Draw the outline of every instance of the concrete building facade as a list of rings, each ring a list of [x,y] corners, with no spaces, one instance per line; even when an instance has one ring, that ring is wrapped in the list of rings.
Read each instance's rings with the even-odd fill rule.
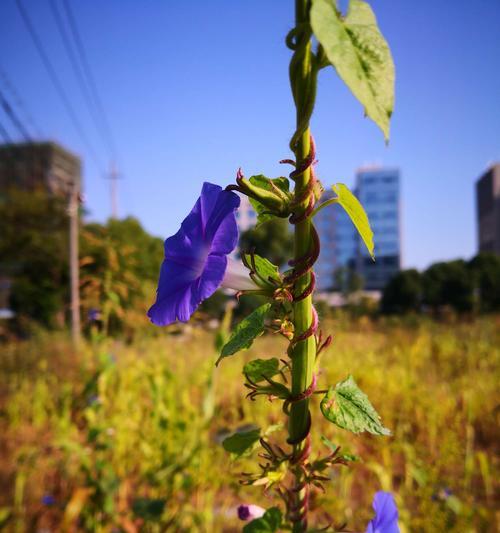
[[[500,255],[500,162],[490,166],[486,172],[476,181],[476,206],[478,237],[478,252],[493,252]]]
[[[12,187],[28,190],[43,187],[51,194],[66,196],[73,192],[75,187],[79,191],[81,187],[81,162],[79,158],[56,143],[49,142],[29,143],[0,145],[0,192]]]
[[[37,189],[45,190],[47,194],[64,198],[68,206],[68,229],[70,273],[71,285],[71,306],[73,335],[75,339],[79,334],[78,257],[78,235],[79,213],[78,209],[81,186],[81,162],[79,158],[56,143],[50,142],[37,143],[9,144],[0,145],[0,200],[1,202],[11,188],[29,191]],[[4,258],[0,258],[0,318],[11,318],[13,314],[8,307],[10,296],[12,281],[16,274],[17,265],[10,263]]]

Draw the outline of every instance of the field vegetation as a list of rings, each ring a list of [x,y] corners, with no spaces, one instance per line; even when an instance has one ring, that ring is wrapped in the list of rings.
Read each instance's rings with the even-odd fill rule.
[[[251,350],[224,362],[215,370],[217,332],[198,325],[165,329],[156,337],[138,337],[132,342],[114,340],[94,331],[78,352],[73,351],[63,334],[39,332],[29,340],[10,342],[0,346],[0,528],[10,532],[38,531],[157,532],[161,531],[226,532],[242,530],[234,509],[241,502],[270,506],[257,487],[240,485],[241,472],[250,472],[256,463],[245,458],[233,461],[221,446],[222,439],[253,424],[264,430],[284,420],[279,407],[263,398],[245,401],[240,359],[275,356],[283,351],[282,338],[269,334],[256,341]],[[362,531],[372,514],[370,501],[378,488],[395,492],[403,532],[497,532],[498,427],[500,338],[498,317],[486,316],[469,321],[450,319],[438,322],[421,317],[367,319],[339,315],[325,319],[323,328],[334,334],[334,342],[321,359],[320,387],[326,387],[352,374],[376,407],[393,437],[352,436],[316,416],[313,449],[324,450],[321,435],[342,446],[343,452],[360,457],[350,468],[340,466],[330,472],[327,494],[316,492],[313,500],[314,520],[318,525],[347,522],[349,531]]]

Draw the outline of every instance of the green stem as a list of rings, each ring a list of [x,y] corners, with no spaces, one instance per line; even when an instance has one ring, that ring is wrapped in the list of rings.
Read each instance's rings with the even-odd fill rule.
[[[307,39],[306,43],[296,43],[296,48],[290,69],[292,89],[297,110],[296,117],[297,131],[303,129],[305,120],[308,126],[298,136],[294,148],[297,164],[306,158],[310,150],[310,131],[308,121],[314,102],[314,92],[316,71],[311,50],[310,34],[306,33],[296,39]],[[295,344],[292,351],[292,378],[291,389],[292,395],[297,395],[306,390],[311,383],[314,369],[316,350],[314,335]],[[307,509],[308,489],[303,484],[303,471],[300,464],[291,467],[295,488],[302,487],[301,490],[292,491],[291,513],[293,533],[301,533],[307,530]],[[309,399],[291,404],[289,423],[289,442],[299,442],[294,445],[294,454],[297,458],[307,445],[306,437],[309,429]],[[299,259],[309,252],[312,246],[311,231],[311,218],[309,217],[295,225],[294,246],[295,259]],[[293,304],[295,336],[297,336],[308,329],[312,321],[312,295]],[[295,9],[296,27],[304,27],[308,22],[308,0],[295,0]],[[295,196],[300,198],[311,178],[311,172],[309,168],[295,179]],[[306,273],[295,284],[295,294],[301,293],[310,284],[310,274]],[[308,198],[301,207],[305,208]]]

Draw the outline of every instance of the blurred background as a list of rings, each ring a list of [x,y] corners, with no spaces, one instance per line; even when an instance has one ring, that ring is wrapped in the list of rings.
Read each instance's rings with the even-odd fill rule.
[[[234,510],[241,501],[271,506],[257,488],[239,486],[237,474],[253,469],[249,458],[229,463],[220,442],[241,427],[282,422],[278,406],[244,400],[242,360],[284,352],[285,343],[267,334],[250,349],[213,372],[217,351],[231,324],[247,314],[257,302],[247,297],[235,308],[232,296],[219,291],[203,304],[190,323],[156,329],[145,316],[154,299],[164,238],[175,233],[197,198],[204,180],[227,186],[240,166],[246,174],[284,175],[278,161],[289,156],[288,141],[294,129],[295,114],[288,82],[289,52],[283,39],[293,25],[293,5],[285,0],[163,2],[48,0],[4,0],[0,5],[0,450],[0,527],[8,531],[240,531]],[[389,145],[331,69],[321,72],[312,127],[318,150],[317,173],[329,199],[332,183],[347,183],[366,208],[374,231],[376,263],[367,256],[350,220],[334,205],[315,218],[323,247],[316,268],[318,278],[317,309],[334,342],[322,359],[324,386],[353,374],[395,435],[387,439],[343,434],[316,417],[316,450],[321,433],[361,458],[349,469],[332,471],[328,494],[317,494],[312,502],[317,525],[347,521],[352,531],[362,530],[371,515],[370,502],[376,489],[393,490],[399,505],[402,531],[498,531],[498,508],[500,245],[500,4],[497,0],[397,2],[372,0],[372,6],[393,53],[396,69],[396,103]],[[238,215],[240,250],[252,249],[283,266],[291,253],[291,235],[286,223],[271,222],[256,228],[256,214],[244,197]]]

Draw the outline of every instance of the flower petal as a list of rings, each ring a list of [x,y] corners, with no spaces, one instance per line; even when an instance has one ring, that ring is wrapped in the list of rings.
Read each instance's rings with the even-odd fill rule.
[[[366,533],[398,533],[400,532],[398,524],[398,511],[392,493],[380,491],[375,494],[373,505],[375,513],[375,517],[369,522]]]
[[[238,230],[234,212],[231,212],[223,219],[213,236],[210,250],[211,254],[230,254],[236,247],[238,240]]]
[[[158,285],[156,303],[148,310],[148,316],[154,324],[161,326],[169,325],[178,319],[182,321],[188,321],[195,308],[191,309],[191,285],[197,281],[197,273],[191,269],[178,264],[174,261],[166,259],[162,263]]]
[[[223,190],[220,186],[204,182],[201,194],[190,213],[183,221],[178,232],[165,240],[165,258],[162,264],[158,285],[156,301],[147,314],[155,325],[169,325],[177,320],[187,321],[200,303],[215,292],[222,282],[227,264],[226,256],[234,249],[237,243],[238,233],[235,216],[235,211],[241,200],[232,192]]]
[[[229,232],[231,239],[220,253],[230,253],[236,245],[237,241],[237,227],[234,213],[240,204],[240,199],[234,192],[222,190],[219,186],[204,183],[201,196],[202,216],[204,227],[204,232],[205,242],[210,243],[216,239],[220,241],[220,231],[225,235]],[[232,244],[232,249],[228,249]]]
[[[224,277],[228,261],[226,256],[213,255],[209,255],[206,260],[205,267],[200,277],[196,288],[193,292],[193,297],[199,301],[194,305],[199,305],[203,300],[211,296],[220,286]]]
[[[180,228],[176,234],[166,239],[164,247],[165,251],[165,258],[175,259],[181,264],[190,265],[192,259],[202,255],[206,247],[204,240],[201,211],[200,198],[198,200],[188,216],[183,221]]]

